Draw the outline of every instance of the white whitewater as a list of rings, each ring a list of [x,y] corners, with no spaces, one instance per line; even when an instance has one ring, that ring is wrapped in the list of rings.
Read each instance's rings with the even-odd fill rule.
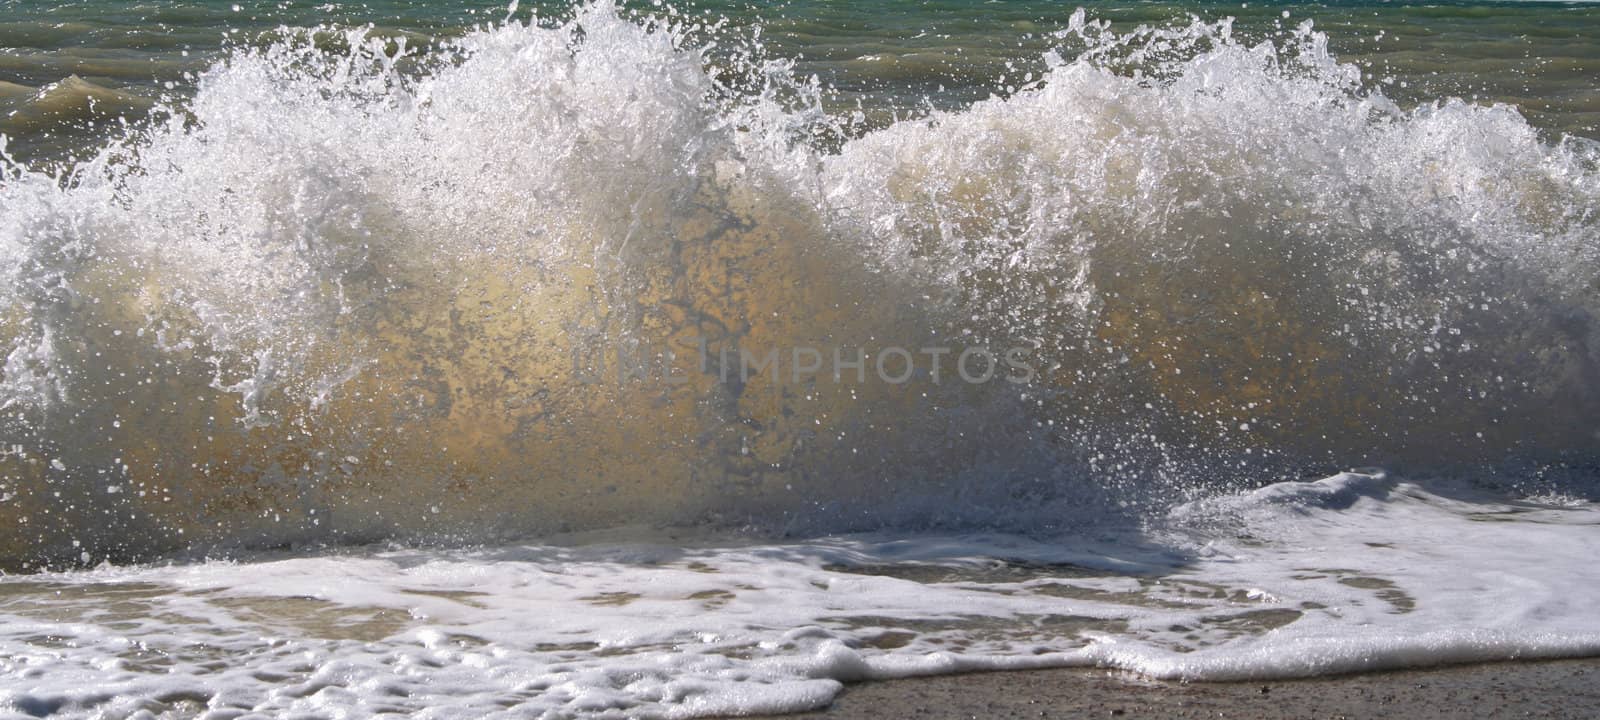
[[[979,670],[1088,666],[1118,667],[1159,678],[1218,680],[1281,678],[1459,662],[1580,656],[1600,653],[1600,629],[1591,608],[1600,517],[1591,504],[1466,503],[1378,475],[1345,474],[1317,482],[1285,484],[1178,508],[1159,534],[1124,533],[1043,541],[1003,535],[842,537],[787,544],[720,544],[708,538],[645,541],[590,536],[580,544],[518,545],[472,550],[395,549],[312,557],[268,556],[193,564],[38,575],[0,583],[0,670],[8,679],[0,704],[14,711],[102,717],[189,715],[211,718],[308,713],[356,718],[397,711],[423,717],[690,717],[795,711],[826,705],[845,682]]]
[[[1256,45],[1234,39],[1227,22],[1114,33],[1079,14],[1045,74],[977,105],[876,126],[825,111],[826,93],[758,46],[705,46],[706,27],[634,18],[602,2],[561,23],[489,25],[425,52],[344,30],[289,31],[279,44],[241,49],[66,175],[0,162],[0,568],[34,573],[0,577],[0,701],[16,712],[75,716],[413,713],[438,717],[684,717],[815,708],[848,680],[996,668],[1105,665],[1169,679],[1287,677],[1444,662],[1597,654],[1595,490],[1600,410],[1600,145],[1582,138],[1541,136],[1514,108],[1448,100],[1402,109],[1333,57],[1310,24]],[[815,347],[1026,347],[1038,372],[1030,383],[836,382],[682,367],[685,382],[579,380],[609,348],[692,348],[698,339],[713,353]]]

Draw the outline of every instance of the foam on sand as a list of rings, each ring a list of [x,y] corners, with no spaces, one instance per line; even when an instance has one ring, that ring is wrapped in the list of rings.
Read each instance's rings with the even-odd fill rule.
[[[1378,475],[1347,474],[1312,483],[1284,484],[1179,509],[1157,533],[1033,540],[1012,536],[857,536],[775,545],[675,538],[671,544],[590,536],[578,545],[510,546],[472,550],[394,549],[309,557],[271,557],[7,578],[0,582],[0,669],[10,678],[4,702],[18,712],[50,706],[72,714],[183,711],[371,714],[391,710],[429,717],[683,717],[796,711],[825,705],[845,682],[980,670],[1083,666],[1119,667],[1153,677],[1198,680],[1268,679],[1476,661],[1600,654],[1600,631],[1590,607],[1599,515],[1589,503],[1564,506],[1459,501]]]

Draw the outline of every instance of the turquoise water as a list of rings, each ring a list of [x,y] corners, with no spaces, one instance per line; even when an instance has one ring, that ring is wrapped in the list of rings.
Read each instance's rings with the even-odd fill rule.
[[[12,137],[14,154],[58,159],[91,145],[110,117],[137,116],[164,95],[191,92],[193,76],[235,47],[268,44],[282,27],[374,26],[378,33],[420,45],[458,36],[474,25],[536,15],[554,21],[571,14],[570,3],[524,3],[512,14],[503,3],[362,2],[41,2],[9,0],[0,4],[0,132]],[[1094,18],[1109,20],[1120,32],[1142,25],[1162,26],[1192,15],[1207,20],[1234,17],[1240,38],[1270,38],[1309,19],[1328,36],[1331,51],[1365,71],[1367,80],[1401,103],[1452,97],[1514,104],[1539,128],[1594,137],[1600,128],[1600,4],[1555,2],[1446,3],[1093,2],[1082,4]],[[774,3],[674,2],[673,12],[717,25],[702,34],[724,38],[724,47],[745,46],[758,25],[764,50],[772,58],[793,58],[798,74],[815,75],[829,88],[828,107],[842,112],[864,107],[878,121],[917,112],[922,106],[954,107],[1014,88],[1042,70],[1042,54],[1062,44],[1053,39],[1077,5],[1047,2],[795,2]],[[648,3],[636,3],[636,13],[664,12]]]

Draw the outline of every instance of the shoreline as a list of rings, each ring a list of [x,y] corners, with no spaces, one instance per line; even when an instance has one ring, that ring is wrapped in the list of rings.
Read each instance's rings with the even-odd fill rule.
[[[848,685],[828,708],[769,719],[870,720],[889,717],[925,720],[1100,717],[1180,719],[1221,717],[1266,720],[1313,718],[1405,718],[1409,720],[1475,718],[1600,718],[1600,658],[1492,663],[1277,681],[1194,683],[1150,680],[1118,670],[1068,669],[991,672],[876,681]]]

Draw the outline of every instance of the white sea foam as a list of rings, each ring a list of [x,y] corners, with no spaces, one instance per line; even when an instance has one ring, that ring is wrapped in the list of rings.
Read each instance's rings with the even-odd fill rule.
[[[729,544],[708,538],[585,537],[580,544],[511,546],[468,550],[394,549],[304,557],[268,557],[8,578],[0,583],[0,670],[8,678],[3,702],[16,712],[53,708],[72,716],[203,711],[204,718],[309,713],[362,717],[390,710],[432,717],[681,717],[793,711],[826,705],[846,682],[976,670],[1084,666],[1122,668],[1154,677],[1200,680],[1266,679],[1473,661],[1600,654],[1600,631],[1588,601],[1600,578],[1591,559],[1600,548],[1596,508],[1462,501],[1377,475],[1346,474],[1313,483],[1289,483],[1180,508],[1154,533],[1042,541],[1009,536],[855,536],[776,545]]]

